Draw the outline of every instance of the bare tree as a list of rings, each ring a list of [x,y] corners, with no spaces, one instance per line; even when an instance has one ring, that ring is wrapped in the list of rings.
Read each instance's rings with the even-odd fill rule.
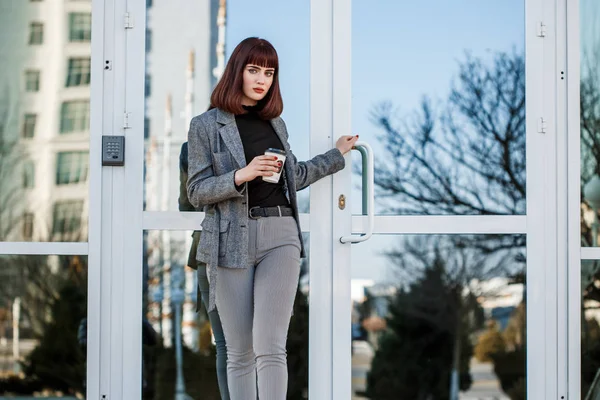
[[[12,101],[8,88],[4,88],[4,94],[0,100],[0,241],[6,240],[20,221],[21,217],[19,212],[22,193],[20,185],[21,181],[16,179],[23,156],[23,152],[19,142],[19,138],[18,133],[12,132],[9,123],[15,112],[16,102]]]
[[[498,53],[489,67],[480,60],[467,55],[466,61],[460,66],[458,80],[453,86],[447,102],[435,108],[430,99],[424,98],[418,111],[398,119],[390,103],[379,105],[372,114],[372,121],[384,130],[379,139],[384,142],[387,153],[376,166],[376,184],[378,188],[378,198],[384,199],[386,208],[391,212],[403,214],[508,215],[525,214],[526,177],[525,150],[525,71],[523,55]]]

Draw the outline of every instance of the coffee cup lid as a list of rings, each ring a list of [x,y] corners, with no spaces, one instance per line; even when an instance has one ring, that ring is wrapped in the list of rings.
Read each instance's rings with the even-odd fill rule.
[[[269,148],[264,152],[266,153],[268,152],[282,155],[286,155],[285,151],[278,149],[273,148]]]

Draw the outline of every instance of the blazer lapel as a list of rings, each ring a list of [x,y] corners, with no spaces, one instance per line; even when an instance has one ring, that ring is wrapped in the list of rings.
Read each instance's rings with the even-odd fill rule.
[[[287,132],[285,126],[280,117],[271,120],[271,124],[279,138],[284,148],[287,154],[289,149],[289,144],[287,140]],[[289,186],[291,182],[295,192],[295,182],[294,175],[292,169],[292,163],[287,161],[287,156],[286,161],[284,167],[284,176],[287,181],[288,185],[288,191],[291,194]]]
[[[278,117],[270,121],[272,126],[274,129],[284,147],[284,150],[287,152],[288,145],[287,140],[286,130],[284,125],[281,120],[282,119]]]
[[[245,155],[239,132],[233,114],[223,111],[219,109],[217,115],[217,122],[224,125],[218,129],[218,132],[230,152],[240,167],[246,167],[246,162]]]

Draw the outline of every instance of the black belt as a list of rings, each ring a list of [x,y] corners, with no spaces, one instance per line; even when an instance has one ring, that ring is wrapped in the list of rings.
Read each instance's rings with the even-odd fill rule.
[[[293,209],[288,206],[276,206],[272,207],[254,207],[250,208],[248,214],[250,219],[257,219],[261,217],[272,217],[276,216],[278,217],[289,216],[293,216]]]

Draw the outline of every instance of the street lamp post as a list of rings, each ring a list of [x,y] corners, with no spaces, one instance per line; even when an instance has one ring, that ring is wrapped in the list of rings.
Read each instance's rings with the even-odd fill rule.
[[[19,335],[20,333],[19,328],[20,324],[21,302],[20,297],[16,297],[13,303],[13,369],[15,373],[20,373],[20,363],[19,365],[20,351]]]
[[[177,373],[175,389],[175,400],[193,400],[190,396],[185,393],[185,386],[183,370],[182,350],[181,331],[181,311],[182,305],[185,299],[185,294],[183,289],[184,273],[183,268],[173,266],[174,268],[171,275],[173,288],[172,286],[171,299],[175,312],[175,342]]]

